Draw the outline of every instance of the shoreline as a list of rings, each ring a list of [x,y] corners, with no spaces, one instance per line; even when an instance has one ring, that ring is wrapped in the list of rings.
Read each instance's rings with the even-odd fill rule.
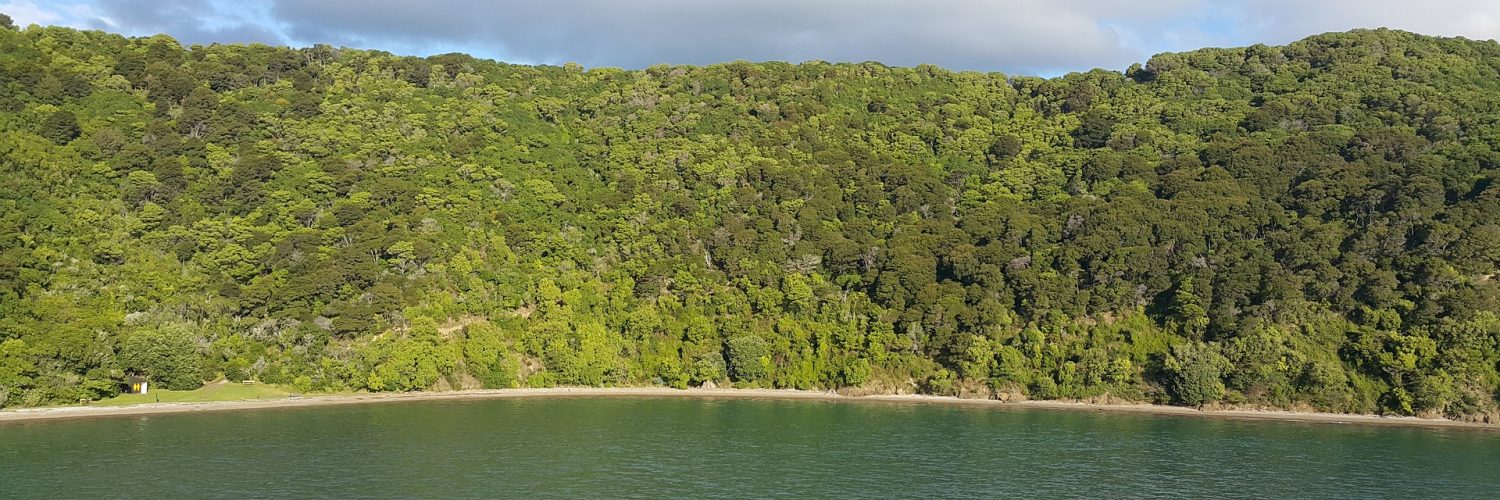
[[[844,396],[835,393],[781,389],[677,389],[661,387],[624,387],[608,388],[564,387],[473,390],[437,392],[335,394],[269,399],[183,403],[151,403],[122,406],[69,406],[0,410],[0,423],[70,419],[285,408],[294,408],[419,401],[465,400],[553,397],[669,397],[678,398],[810,400],[835,402],[899,404],[931,404],[993,408],[999,410],[1034,410],[1113,413],[1252,421],[1272,421],[1326,424],[1344,424],[1500,431],[1500,425],[1414,417],[1344,414],[1279,410],[1250,410],[1246,409],[1202,410],[1194,408],[1147,404],[1105,404],[1063,401],[1031,400],[1018,402],[911,394],[895,395]]]

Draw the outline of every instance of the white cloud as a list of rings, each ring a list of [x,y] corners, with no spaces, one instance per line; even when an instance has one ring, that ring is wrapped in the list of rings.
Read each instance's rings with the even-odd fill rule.
[[[1440,36],[1462,36],[1473,39],[1487,40],[1500,38],[1500,1],[1492,0],[1325,0],[1313,2],[1293,0],[1249,0],[1241,11],[1245,35],[1267,43],[1283,43],[1320,33],[1353,29],[1384,27]]]
[[[0,13],[5,13],[11,17],[15,25],[24,27],[32,24],[45,25],[56,24],[64,18],[59,12],[41,8],[29,0],[12,0],[0,5]]]
[[[89,28],[92,20],[110,21],[109,19],[101,17],[91,4],[83,3],[46,2],[41,7],[31,0],[11,0],[0,4],[0,12],[10,16],[16,26],[24,27],[32,24],[65,26],[76,28]]]

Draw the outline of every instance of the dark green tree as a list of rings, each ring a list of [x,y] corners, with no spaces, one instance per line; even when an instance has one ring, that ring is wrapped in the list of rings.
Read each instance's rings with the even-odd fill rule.
[[[769,347],[765,340],[758,336],[752,335],[741,335],[728,340],[729,361],[728,365],[731,376],[740,381],[757,381],[769,375]]]
[[[71,111],[59,110],[48,115],[40,125],[40,134],[55,143],[61,145],[67,144],[78,137],[81,133],[81,128],[76,117]]]
[[[204,380],[197,344],[197,338],[190,326],[183,324],[170,324],[162,326],[140,329],[128,335],[121,346],[118,356],[122,369],[145,376],[151,381],[167,389],[185,390],[198,388]]]
[[[1174,346],[1165,364],[1170,378],[1167,384],[1175,403],[1190,406],[1197,406],[1218,401],[1224,396],[1225,390],[1223,378],[1228,362],[1213,345],[1192,343]]]

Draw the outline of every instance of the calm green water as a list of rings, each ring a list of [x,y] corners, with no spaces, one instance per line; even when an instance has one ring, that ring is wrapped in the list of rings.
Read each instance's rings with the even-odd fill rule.
[[[1262,422],[872,403],[642,398],[553,398],[422,402],[0,424],[0,497],[137,497],[160,498],[238,497],[881,497],[1317,497],[1500,498],[1500,433]]]

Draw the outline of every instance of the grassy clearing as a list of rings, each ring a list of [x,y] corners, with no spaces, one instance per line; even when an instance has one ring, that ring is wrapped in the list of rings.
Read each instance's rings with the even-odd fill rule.
[[[209,384],[197,389],[185,391],[178,390],[152,389],[149,394],[123,394],[116,397],[96,402],[95,406],[118,406],[162,402],[199,402],[230,401],[285,398],[292,392],[277,385],[259,383],[248,385],[236,382],[220,381]]]

